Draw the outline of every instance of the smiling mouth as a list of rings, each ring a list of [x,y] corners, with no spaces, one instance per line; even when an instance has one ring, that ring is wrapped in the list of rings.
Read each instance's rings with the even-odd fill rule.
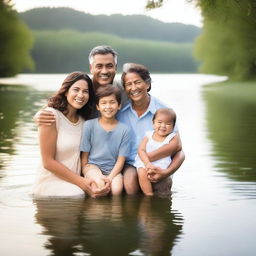
[[[136,92],[131,92],[130,94],[131,96],[135,96],[135,97],[139,95],[141,93],[138,91],[134,91]]]
[[[84,103],[84,100],[75,99],[76,102],[80,104]]]
[[[100,78],[106,80],[110,78],[110,76],[108,75],[99,75]]]

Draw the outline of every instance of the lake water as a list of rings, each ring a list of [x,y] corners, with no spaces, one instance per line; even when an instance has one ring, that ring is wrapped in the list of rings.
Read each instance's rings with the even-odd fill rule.
[[[175,175],[171,198],[147,198],[141,195],[78,200],[71,199],[34,200],[28,195],[35,177],[39,156],[36,127],[32,121],[32,116],[45,103],[48,96],[59,87],[65,75],[24,74],[11,79],[0,79],[0,143],[0,255],[9,256],[24,255],[28,256],[53,255],[67,256],[98,255],[170,255],[185,256],[189,255],[238,256],[244,255],[251,256],[256,255],[256,217],[256,156],[255,152],[256,144],[256,99],[249,102],[245,100],[226,96],[214,87],[203,87],[204,84],[220,81],[226,78],[213,76],[181,74],[177,75],[153,75],[152,93],[174,108],[178,116],[178,122],[186,158],[185,162]]]

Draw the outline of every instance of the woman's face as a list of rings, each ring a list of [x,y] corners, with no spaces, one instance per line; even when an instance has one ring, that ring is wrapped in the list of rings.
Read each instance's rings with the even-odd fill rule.
[[[78,80],[70,87],[66,94],[67,101],[70,107],[71,107],[77,110],[80,109],[88,102],[89,98],[89,92],[88,83],[84,80]]]
[[[147,91],[149,87],[149,84],[144,81],[137,73],[127,73],[124,78],[124,87],[128,97],[130,98],[132,102],[140,102],[148,99],[148,93]]]

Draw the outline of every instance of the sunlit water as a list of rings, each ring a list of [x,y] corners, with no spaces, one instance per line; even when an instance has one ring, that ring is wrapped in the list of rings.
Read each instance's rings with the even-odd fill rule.
[[[127,255],[235,255],[255,255],[256,251],[255,237],[256,233],[256,163],[255,156],[256,141],[254,133],[256,126],[255,114],[256,104],[248,106],[240,102],[239,111],[231,112],[237,104],[215,95],[202,85],[223,80],[221,77],[197,75],[153,75],[152,95],[156,96],[174,108],[178,116],[178,123],[186,156],[186,161],[174,176],[174,181],[172,198],[147,198],[142,196],[77,200],[65,199],[57,199],[35,201],[28,195],[34,180],[39,157],[36,127],[32,121],[32,116],[45,103],[45,99],[58,87],[66,75],[21,75],[12,79],[1,79],[0,94],[0,221],[1,228],[0,237],[1,242],[0,251],[1,255]],[[244,117],[255,115],[250,119]]]

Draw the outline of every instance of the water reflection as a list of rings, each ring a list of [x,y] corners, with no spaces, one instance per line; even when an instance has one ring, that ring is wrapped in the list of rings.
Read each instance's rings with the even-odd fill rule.
[[[256,140],[255,132],[256,126],[255,114],[256,112],[256,99],[251,86],[242,86],[230,84],[226,85],[219,84],[207,88],[204,93],[207,106],[207,117],[209,138],[212,139],[213,155],[216,159],[216,169],[226,174],[230,179],[244,183],[236,183],[234,182],[229,185],[233,186],[237,191],[243,192],[250,197],[256,198],[256,188],[255,184],[256,180],[256,160],[255,156]]]
[[[48,93],[43,92],[39,92],[30,88],[30,87],[18,85],[0,85],[0,145],[0,168],[3,168],[5,162],[8,160],[9,156],[15,154],[15,145],[20,139],[20,128],[25,126],[32,121],[32,117],[39,107],[43,105],[42,101],[47,98]]]
[[[119,197],[95,199],[76,200],[68,199],[38,200],[34,201],[37,211],[35,217],[36,223],[41,224],[44,228],[43,235],[48,236],[48,241],[44,246],[50,251],[49,255],[155,255],[171,255],[172,248],[180,236],[183,223],[182,217],[176,212],[171,210],[171,201],[168,199],[157,198],[133,197],[125,196],[127,197]]]

